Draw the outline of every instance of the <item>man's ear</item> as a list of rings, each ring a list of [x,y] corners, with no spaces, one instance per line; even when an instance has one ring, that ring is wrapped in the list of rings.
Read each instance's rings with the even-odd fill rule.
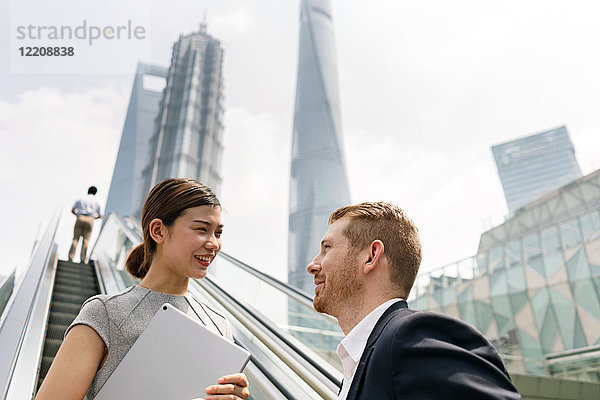
[[[149,231],[150,235],[154,241],[158,244],[164,243],[166,234],[166,227],[160,219],[156,218],[151,221],[149,227]]]
[[[377,265],[379,265],[381,258],[384,253],[384,243],[380,240],[376,240],[371,243],[367,249],[368,251],[367,258],[363,265],[363,270],[365,274],[367,274],[375,269]]]

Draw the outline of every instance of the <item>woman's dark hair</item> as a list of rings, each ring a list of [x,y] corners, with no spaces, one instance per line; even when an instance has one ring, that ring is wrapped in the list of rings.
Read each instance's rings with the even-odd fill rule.
[[[208,205],[214,207],[220,207],[220,202],[210,188],[192,179],[174,178],[169,178],[157,184],[150,192],[144,204],[142,212],[142,220],[143,242],[132,250],[126,261],[126,269],[132,276],[141,279],[145,276],[149,269],[156,249],[156,243],[150,235],[150,222],[155,219],[160,219],[166,227],[172,226],[176,219],[184,213],[187,209],[199,206]]]

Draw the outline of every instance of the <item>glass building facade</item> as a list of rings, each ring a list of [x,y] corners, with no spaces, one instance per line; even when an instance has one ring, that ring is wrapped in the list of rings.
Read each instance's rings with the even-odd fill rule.
[[[494,342],[510,370],[521,372],[554,374],[600,381],[600,169],[527,205],[519,213],[498,226],[482,234],[477,255],[419,277],[411,294],[411,307],[438,311],[459,318],[472,324]]]
[[[171,63],[168,73],[166,87],[161,101],[152,139],[149,164],[144,171],[145,192],[143,198],[155,184],[167,178],[180,177],[196,179],[209,186],[218,194],[221,186],[221,167],[223,148],[223,81],[222,72],[223,50],[220,43],[206,32],[206,24],[202,23],[199,31],[180,37],[173,47]]]
[[[144,185],[143,170],[148,165],[151,149],[150,142],[154,129],[154,122],[159,110],[159,104],[162,97],[168,70],[167,68],[149,64],[139,63],[136,72],[130,98],[129,104],[113,173],[105,210],[107,215],[111,210],[122,216],[140,216],[143,199],[147,193],[147,189]]]
[[[492,146],[492,150],[510,214],[514,214],[519,209],[528,203],[580,177],[581,171],[575,156],[575,151],[566,127],[557,128],[501,144]]]
[[[292,154],[289,196],[288,275],[288,283],[311,293],[314,286],[305,268],[318,252],[321,238],[326,231],[328,218],[331,212],[340,207],[349,204],[350,199],[343,148],[336,56],[331,4],[329,0],[301,0],[300,21],[299,54],[293,130]]]

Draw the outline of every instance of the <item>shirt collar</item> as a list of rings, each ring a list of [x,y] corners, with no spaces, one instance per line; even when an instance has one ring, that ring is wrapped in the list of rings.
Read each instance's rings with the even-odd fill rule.
[[[358,363],[366,346],[367,340],[379,319],[388,308],[393,304],[402,300],[401,298],[394,298],[385,302],[373,310],[354,327],[339,344],[337,348],[338,356],[343,359],[349,355],[355,363]]]

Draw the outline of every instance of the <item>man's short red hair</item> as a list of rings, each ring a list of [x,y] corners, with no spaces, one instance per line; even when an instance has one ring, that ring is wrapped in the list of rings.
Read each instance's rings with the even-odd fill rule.
[[[350,221],[343,232],[349,240],[352,247],[358,251],[363,250],[375,240],[380,240],[384,245],[384,255],[390,264],[390,280],[408,296],[416,278],[422,257],[421,250],[421,244],[416,226],[406,215],[403,210],[392,204],[384,202],[367,202],[343,207],[330,214],[329,225],[344,217],[349,217]]]

